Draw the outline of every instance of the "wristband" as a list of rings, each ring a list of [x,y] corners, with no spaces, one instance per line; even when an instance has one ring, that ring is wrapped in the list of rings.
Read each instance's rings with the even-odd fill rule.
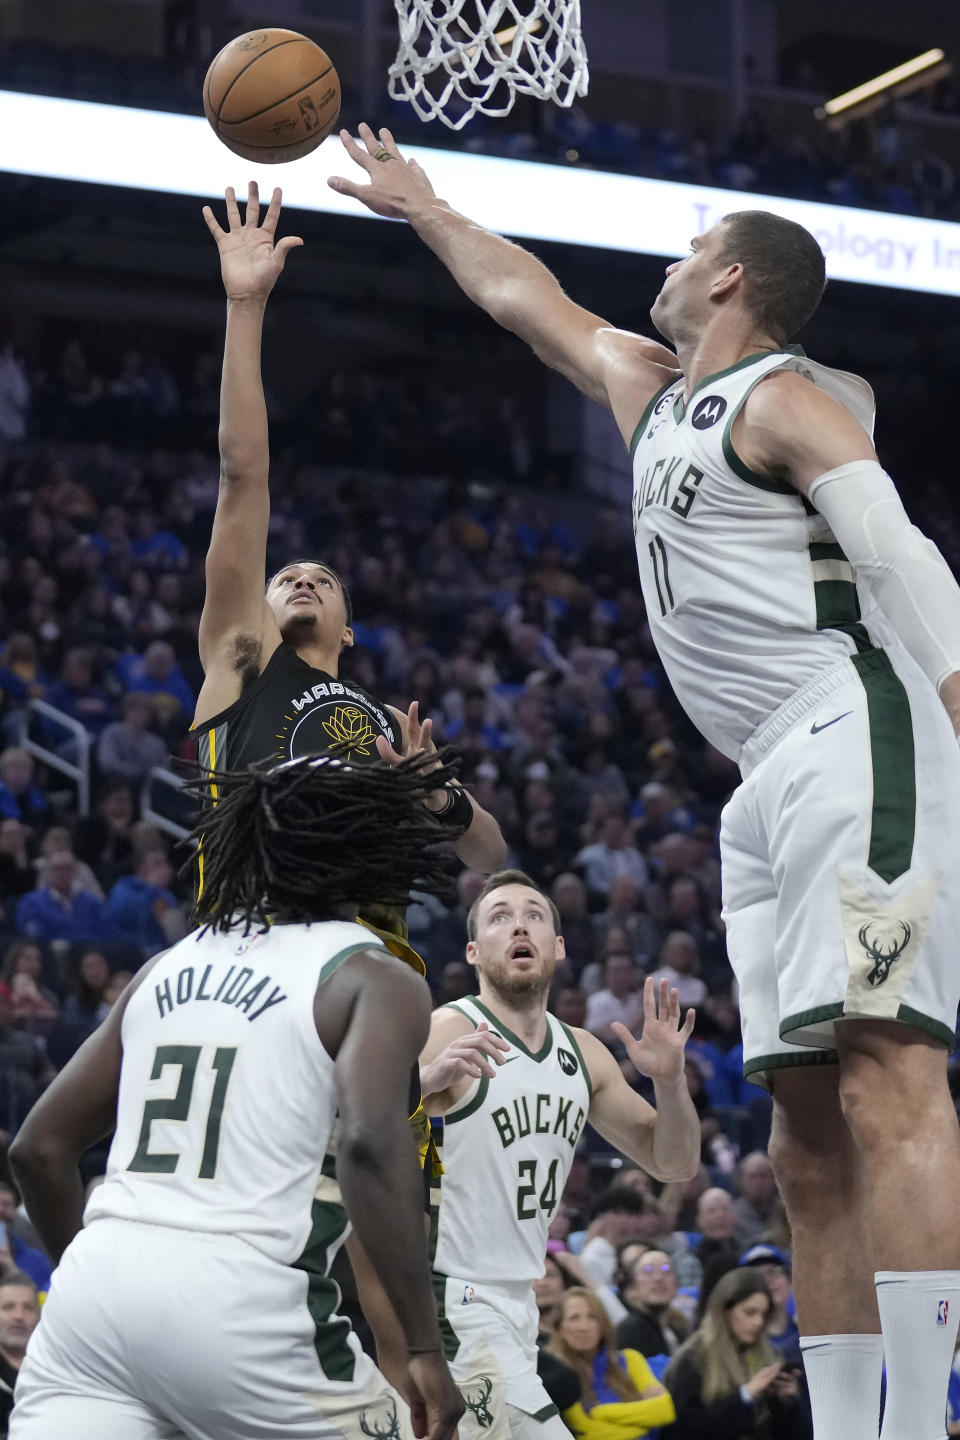
[[[447,802],[443,809],[434,812],[435,816],[452,830],[465,831],[472,823],[474,811],[468,793],[461,786],[451,785],[446,788]]]
[[[434,1345],[432,1346],[416,1347],[406,1346],[408,1357],[414,1357],[432,1354],[440,1354],[442,1349],[441,1345]]]

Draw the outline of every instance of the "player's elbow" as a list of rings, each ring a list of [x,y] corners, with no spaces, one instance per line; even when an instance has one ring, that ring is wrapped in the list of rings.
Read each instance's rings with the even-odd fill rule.
[[[44,1132],[37,1127],[27,1125],[15,1136],[8,1153],[9,1164],[14,1179],[20,1188],[24,1189],[24,1183],[42,1177],[55,1167],[62,1154],[62,1148],[52,1134]]]

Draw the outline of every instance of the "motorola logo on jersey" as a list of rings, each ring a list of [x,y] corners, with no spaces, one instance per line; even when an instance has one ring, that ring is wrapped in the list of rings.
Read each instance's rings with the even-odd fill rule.
[[[576,1057],[570,1052],[563,1048],[558,1048],[557,1055],[558,1061],[562,1070],[566,1075],[571,1076],[577,1072],[578,1064]]]
[[[719,421],[726,411],[727,403],[723,397],[714,395],[703,398],[696,406],[691,417],[692,426],[700,431],[710,428]]]

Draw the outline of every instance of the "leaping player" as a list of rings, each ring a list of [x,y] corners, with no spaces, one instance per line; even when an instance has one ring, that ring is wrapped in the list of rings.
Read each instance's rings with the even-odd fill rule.
[[[960,1138],[945,1076],[960,1000],[960,880],[960,590],[935,545],[912,525],[872,445],[873,397],[864,380],[819,366],[787,343],[817,308],[824,286],[824,256],[811,233],[765,211],[732,214],[692,241],[689,256],[670,265],[650,317],[675,350],[616,328],[573,303],[537,258],[468,220],[435,195],[421,166],[402,157],[389,131],[361,126],[361,145],[342,131],[343,146],[367,177],[329,182],[379,214],[408,221],[472,299],[613,415],[634,460],[633,522],[647,617],[671,685],[700,732],[741,767],[743,783],[722,816],[721,839],[728,946],[740,987],[746,1073],[774,1093],[772,1155],[793,1230],[797,1299],[817,1440],[877,1440],[883,1356],[888,1384],[881,1440],[942,1436],[946,1393],[960,1311]]]

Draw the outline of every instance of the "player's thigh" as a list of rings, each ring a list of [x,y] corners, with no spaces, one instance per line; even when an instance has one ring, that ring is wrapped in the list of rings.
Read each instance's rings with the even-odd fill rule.
[[[763,1083],[768,1067],[793,1049],[778,1038],[779,1002],[775,959],[777,895],[763,837],[757,832],[754,811],[755,776],[738,790],[723,811],[720,836],[723,892],[723,914],[728,955],[738,983],[744,1051],[744,1073],[756,1083]]]
[[[529,1414],[510,1404],[508,1412],[511,1440],[570,1440],[570,1433],[554,1406],[552,1414],[538,1416]]]
[[[130,1397],[116,1394],[77,1393],[60,1389],[58,1382],[48,1383],[28,1371],[17,1385],[16,1398],[9,1429],[10,1440],[80,1440],[152,1440],[186,1440],[184,1432]]]
[[[855,1017],[905,1021],[951,1042],[960,992],[960,971],[953,959],[960,916],[960,895],[954,878],[960,865],[960,757],[947,719],[934,693],[918,688],[908,694],[890,667],[878,662],[876,671],[833,698],[829,725],[818,716],[797,726],[752,777],[759,782],[761,815],[769,841],[771,867],[777,892],[776,958],[781,1036],[804,1046],[834,1048],[836,1020]]]

